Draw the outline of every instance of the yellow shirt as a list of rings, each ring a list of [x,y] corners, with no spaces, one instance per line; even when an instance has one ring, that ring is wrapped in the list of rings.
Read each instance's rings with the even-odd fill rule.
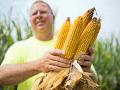
[[[53,48],[54,44],[54,40],[44,41],[37,40],[35,37],[30,37],[29,39],[22,41],[20,41],[14,44],[10,47],[6,53],[5,57],[2,63],[2,65],[5,64],[18,64],[23,63],[30,62],[37,59],[41,58],[44,54],[45,53],[49,50]],[[31,85],[32,87],[35,77],[35,76],[32,77],[19,84],[18,83],[18,87],[17,90],[31,90]],[[14,86],[6,86],[5,85],[4,90],[14,90],[13,87]]]

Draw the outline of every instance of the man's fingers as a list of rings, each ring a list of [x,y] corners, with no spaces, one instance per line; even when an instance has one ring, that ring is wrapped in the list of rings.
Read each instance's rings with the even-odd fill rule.
[[[52,60],[60,62],[67,64],[70,64],[72,62],[70,60],[62,58],[62,57],[57,56],[49,55],[49,59]]]
[[[88,55],[92,56],[94,54],[94,50],[91,46],[88,50]]]
[[[86,67],[83,66],[82,68],[84,72],[90,72],[90,69]]]
[[[91,66],[91,62],[87,61],[78,61],[78,63],[82,66],[86,67],[90,67]]]
[[[50,54],[55,55],[64,55],[64,51],[63,50],[53,49],[47,52]]]
[[[48,67],[49,72],[50,71],[60,71],[64,69],[64,68],[56,66],[50,65]]]
[[[51,65],[60,67],[65,68],[71,67],[70,66],[70,64],[67,64],[56,61],[52,61],[52,60],[48,63]]]
[[[80,52],[80,55],[86,55],[86,53],[84,52]]]
[[[81,55],[80,58],[81,61],[85,60],[92,61],[93,59],[93,57],[91,56],[85,55]]]

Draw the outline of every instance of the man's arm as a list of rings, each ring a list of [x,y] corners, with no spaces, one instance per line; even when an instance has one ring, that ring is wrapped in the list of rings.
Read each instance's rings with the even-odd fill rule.
[[[67,68],[70,67],[70,62],[71,64],[70,60],[65,59],[61,57],[55,55],[60,55],[64,54],[62,50],[52,50],[50,51],[43,56],[42,58],[35,61],[23,64],[8,64],[0,66],[0,85],[14,85],[18,84],[18,83],[23,81],[28,78],[41,72],[48,72],[52,70],[53,71],[59,71],[63,69],[63,68]]]
[[[21,64],[8,64],[1,66],[0,67],[0,85],[15,85],[24,80],[27,79],[27,78],[32,76],[40,72],[36,71],[38,70],[34,68],[36,68],[35,65],[36,67],[35,62],[29,62],[31,63]]]

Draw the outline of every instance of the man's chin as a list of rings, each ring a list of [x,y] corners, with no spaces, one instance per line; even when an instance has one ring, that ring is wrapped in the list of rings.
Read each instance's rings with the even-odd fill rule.
[[[37,31],[40,32],[45,32],[47,30],[43,28],[37,28]]]

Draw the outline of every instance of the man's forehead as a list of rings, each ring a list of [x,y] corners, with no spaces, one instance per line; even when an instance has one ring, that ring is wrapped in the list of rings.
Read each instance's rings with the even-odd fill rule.
[[[33,12],[34,10],[38,10],[38,9],[50,11],[52,12],[51,8],[48,6],[49,5],[43,2],[37,2],[33,4],[30,9],[30,12]]]

